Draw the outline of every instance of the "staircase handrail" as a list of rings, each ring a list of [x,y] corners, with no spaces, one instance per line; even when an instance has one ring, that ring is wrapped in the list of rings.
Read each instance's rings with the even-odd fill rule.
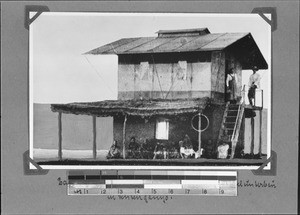
[[[231,141],[233,141],[236,135],[236,130],[238,121],[240,117],[240,115],[241,103],[238,108],[238,111],[235,123],[232,136]]]

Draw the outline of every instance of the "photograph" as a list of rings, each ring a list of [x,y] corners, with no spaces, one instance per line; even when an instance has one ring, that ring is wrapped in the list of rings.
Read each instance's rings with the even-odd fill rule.
[[[29,100],[30,134],[29,155],[36,163],[45,169],[192,169],[258,169],[271,155],[271,27],[259,14],[201,13],[141,13],[43,12],[31,24],[29,30]],[[30,17],[34,16],[36,12],[30,12]]]

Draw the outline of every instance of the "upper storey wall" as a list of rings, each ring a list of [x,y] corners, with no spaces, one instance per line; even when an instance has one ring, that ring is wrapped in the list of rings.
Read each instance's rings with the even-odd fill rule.
[[[204,53],[174,55],[170,54],[168,55],[128,56],[120,56],[119,62],[118,81],[118,99],[134,99],[165,98],[172,99],[181,98],[195,98],[208,96],[210,98],[211,84],[211,53],[206,52]]]
[[[135,55],[119,55],[118,78],[118,99],[148,99],[163,98],[161,99],[194,98],[209,97],[217,101],[225,102],[225,86],[226,74],[230,68],[234,68],[237,74],[237,93],[240,97],[242,78],[241,74],[242,70],[241,64],[234,58],[232,54],[221,51],[215,51],[211,52],[179,53],[158,54],[148,55],[137,54]]]

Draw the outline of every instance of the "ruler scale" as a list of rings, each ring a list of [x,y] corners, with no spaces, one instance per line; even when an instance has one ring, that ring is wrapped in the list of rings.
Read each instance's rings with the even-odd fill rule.
[[[207,195],[230,196],[237,196],[237,171],[123,171],[114,171],[96,171],[90,172],[69,171],[68,176],[68,195]]]

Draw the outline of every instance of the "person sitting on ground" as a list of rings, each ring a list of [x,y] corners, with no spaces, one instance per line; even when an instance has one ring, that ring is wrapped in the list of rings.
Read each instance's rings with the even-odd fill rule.
[[[160,143],[158,142],[154,150],[154,155],[153,159],[167,159],[168,157],[168,153],[166,147],[164,143]]]
[[[204,150],[202,147],[201,149],[195,152],[195,158],[197,159],[202,157]]]
[[[204,150],[203,157],[208,158],[213,158],[214,156],[214,150],[215,152],[214,146],[212,142],[212,140],[208,140],[207,144],[205,145]]]
[[[226,159],[228,155],[228,152],[229,146],[224,140],[221,145],[218,146],[217,151],[217,158],[222,159]]]
[[[195,156],[195,152],[193,148],[192,144],[188,135],[186,134],[183,140],[181,141],[179,141],[180,151],[180,155],[182,159],[191,158],[194,156]]]
[[[176,149],[176,144],[173,142],[172,141],[169,152],[168,154],[170,155],[168,155],[169,159],[175,159],[179,158],[179,154],[177,148]]]
[[[143,159],[153,159],[155,147],[156,147],[157,143],[155,139],[146,139],[144,143],[142,145],[140,149],[141,153]]]
[[[188,157],[185,155],[185,148],[183,144],[183,141],[179,141],[180,152],[180,156],[183,160],[184,159]]]
[[[140,158],[140,154],[139,145],[136,141],[135,137],[131,137],[128,147],[127,156],[128,158],[132,158],[135,159]]]
[[[121,158],[121,150],[117,142],[118,141],[114,141],[111,147],[110,148],[110,149],[107,156],[106,155],[107,159],[116,159]]]

